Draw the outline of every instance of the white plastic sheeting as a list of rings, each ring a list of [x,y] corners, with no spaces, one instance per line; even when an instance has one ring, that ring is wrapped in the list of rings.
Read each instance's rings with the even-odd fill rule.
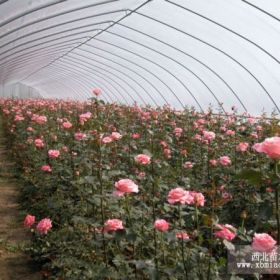
[[[204,111],[211,103],[213,108],[228,111],[233,104],[241,111],[260,114],[263,110],[270,112],[280,110],[280,0],[275,0],[133,0],[14,0],[0,1],[0,81],[1,85],[20,83],[36,89],[45,97],[83,99],[90,96],[92,87],[100,87],[104,90],[103,99],[110,102],[149,104],[155,106],[167,103],[178,108],[185,106],[193,106]]]

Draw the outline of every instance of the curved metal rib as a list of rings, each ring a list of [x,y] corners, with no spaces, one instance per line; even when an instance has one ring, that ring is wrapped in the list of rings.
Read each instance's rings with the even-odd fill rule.
[[[280,113],[280,110],[276,103],[264,86],[252,72],[236,59],[230,55],[226,52],[215,46],[199,38],[180,29],[166,23],[154,18],[136,11],[134,13],[149,19],[163,25],[173,29],[181,33],[210,47],[216,50],[224,55],[237,64],[243,69],[254,79],[267,95],[279,113]]]

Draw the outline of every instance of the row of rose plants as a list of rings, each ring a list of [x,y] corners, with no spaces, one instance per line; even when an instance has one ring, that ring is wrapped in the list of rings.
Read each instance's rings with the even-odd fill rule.
[[[238,115],[234,107],[229,114],[213,114],[211,108],[204,114],[190,108],[180,111],[167,106],[160,108],[106,104],[96,97],[86,102],[55,100],[34,100],[4,99],[0,100],[3,124],[11,154],[18,163],[19,173],[22,179],[21,200],[27,212],[23,225],[32,232],[32,244],[28,251],[42,266],[44,277],[50,279],[224,279],[227,274],[227,250],[236,245],[252,245],[253,249],[261,251],[271,251],[280,239],[278,160],[280,156],[280,144],[278,120],[274,115],[269,119],[264,116],[255,119],[247,114]],[[232,274],[231,279],[241,279]],[[255,279],[253,275],[243,279]],[[99,95],[100,91],[94,90],[95,95]]]

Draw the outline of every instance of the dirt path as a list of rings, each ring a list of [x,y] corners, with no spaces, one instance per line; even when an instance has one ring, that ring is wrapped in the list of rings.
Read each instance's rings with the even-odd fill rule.
[[[7,151],[4,144],[4,140],[2,132],[1,119],[0,122],[0,280],[37,280],[42,279],[39,272],[34,272],[34,266],[32,269],[32,261],[24,254],[22,249],[25,244],[28,243],[30,238],[28,230],[24,229],[22,225],[22,216],[20,212],[19,205],[17,204],[18,192],[18,184],[19,184],[13,175],[13,163],[8,160],[7,155]]]

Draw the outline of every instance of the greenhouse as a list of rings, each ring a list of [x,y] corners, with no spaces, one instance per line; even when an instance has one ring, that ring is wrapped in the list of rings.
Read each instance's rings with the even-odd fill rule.
[[[0,0],[0,280],[36,280],[40,279],[77,280],[153,279],[158,280],[223,280],[280,279],[280,119],[280,2],[275,0],[11,0]]]

